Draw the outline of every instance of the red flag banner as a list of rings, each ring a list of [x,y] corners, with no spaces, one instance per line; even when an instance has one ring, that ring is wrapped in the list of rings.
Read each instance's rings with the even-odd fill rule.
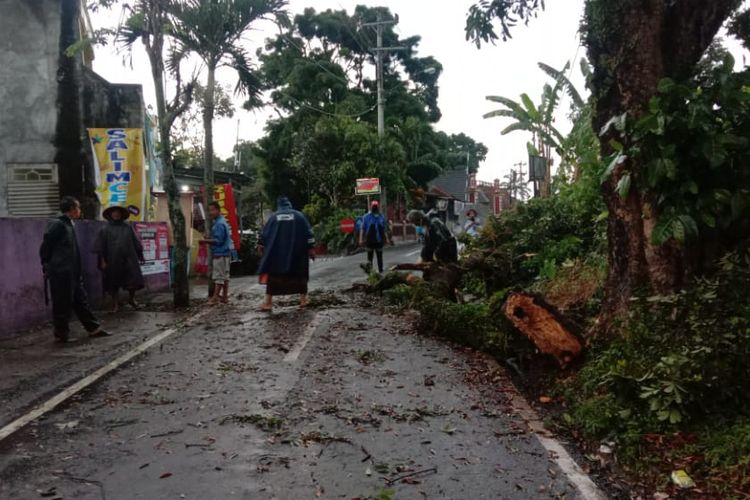
[[[239,251],[241,241],[238,217],[232,185],[228,184],[215,185],[214,199],[221,207],[222,214],[230,225],[232,233],[232,238],[235,249]]]

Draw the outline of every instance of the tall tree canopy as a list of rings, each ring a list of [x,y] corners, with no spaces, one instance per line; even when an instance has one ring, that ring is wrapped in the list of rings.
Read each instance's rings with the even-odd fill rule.
[[[359,177],[378,176],[394,196],[405,195],[411,190],[424,185],[447,168],[466,166],[468,152],[470,168],[475,171],[486,156],[488,148],[463,134],[452,136],[436,131],[433,124],[440,119],[438,80],[443,68],[435,58],[418,56],[419,36],[400,38],[391,25],[383,28],[383,46],[404,47],[385,55],[384,84],[386,99],[386,137],[378,138],[376,126],[376,83],[373,79],[375,32],[364,24],[378,20],[395,20],[389,9],[358,6],[351,15],[345,11],[307,9],[295,17],[289,28],[267,42],[260,55],[262,79],[279,116],[267,125],[267,135],[258,142],[256,152],[259,162],[259,170],[269,199],[285,193],[299,206],[307,204],[316,196],[321,196],[333,207],[352,205],[354,180]]]
[[[699,61],[711,44],[720,28],[740,6],[740,0],[587,0],[582,28],[584,40],[594,69],[590,84],[593,92],[593,129],[601,131],[601,155],[612,160],[602,183],[602,193],[609,211],[608,228],[609,254],[608,307],[612,312],[626,308],[630,297],[637,290],[668,292],[682,285],[689,272],[695,268],[694,256],[702,254],[709,238],[688,240],[685,236],[697,231],[711,219],[697,221],[688,213],[675,213],[676,207],[664,205],[661,189],[650,185],[650,176],[670,175],[670,169],[688,168],[687,164],[665,164],[661,158],[687,145],[674,135],[670,150],[640,149],[638,130],[649,124],[640,120],[654,120],[662,134],[671,124],[668,118],[657,114],[662,99],[657,95],[674,90],[667,82],[687,82],[697,73]],[[494,0],[481,2],[470,9],[467,21],[467,38],[479,44],[509,37],[511,28],[519,21],[529,21],[545,4],[536,0]],[[736,32],[743,33],[746,22],[740,16],[734,26]],[[672,235],[661,239],[666,221]],[[703,190],[703,186],[691,184],[687,192]],[[707,145],[703,156],[716,156]],[[501,36],[496,33],[495,22],[500,24]],[[683,96],[682,105],[684,111],[687,96]]]

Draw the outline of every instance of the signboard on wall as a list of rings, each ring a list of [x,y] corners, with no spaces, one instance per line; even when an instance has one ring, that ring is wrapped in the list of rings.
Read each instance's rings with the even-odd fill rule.
[[[135,232],[143,247],[144,258],[144,262],[141,266],[143,275],[149,275],[170,272],[169,247],[169,232],[167,222],[152,223],[136,222],[134,225]]]
[[[146,181],[145,162],[142,129],[106,128],[92,128],[88,130],[94,158],[97,188],[97,192],[102,210],[112,206],[123,206],[131,213],[131,220],[140,221],[144,220],[146,205]]]

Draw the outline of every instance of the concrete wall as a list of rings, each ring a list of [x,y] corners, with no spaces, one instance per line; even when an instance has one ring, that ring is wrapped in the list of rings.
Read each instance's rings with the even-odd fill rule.
[[[141,86],[111,84],[83,65],[81,56],[67,57],[63,51],[79,38],[81,0],[0,0],[0,217],[8,216],[7,195],[8,163],[34,163],[57,164],[60,194],[78,196],[86,218],[95,218],[99,212],[92,152],[87,140],[85,127],[123,127],[142,128],[144,124],[144,106]]]
[[[57,78],[61,21],[61,0],[0,0],[0,217],[7,216],[7,163],[53,163],[56,155],[54,140],[57,122]]]
[[[9,336],[45,323],[51,320],[51,307],[45,305],[42,271],[38,251],[47,222],[43,219],[17,218],[0,218],[0,299],[0,338]],[[75,226],[82,258],[84,279],[89,298],[94,307],[100,306],[102,301],[102,282],[101,275],[97,268],[94,254],[90,251],[97,233],[104,223],[97,221],[78,221]],[[146,276],[146,291],[155,292],[167,290],[169,286],[169,280],[166,274]]]

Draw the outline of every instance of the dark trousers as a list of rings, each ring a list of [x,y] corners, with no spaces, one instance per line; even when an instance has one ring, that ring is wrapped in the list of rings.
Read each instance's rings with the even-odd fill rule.
[[[367,256],[370,267],[372,267],[374,255],[375,254],[377,255],[378,269],[380,273],[383,273],[383,246],[379,247],[367,247]]]
[[[49,280],[53,311],[54,335],[61,338],[67,338],[69,334],[69,319],[73,311],[88,333],[96,332],[100,328],[100,323],[91,310],[83,284],[81,276],[72,272],[65,273],[50,273]]]

